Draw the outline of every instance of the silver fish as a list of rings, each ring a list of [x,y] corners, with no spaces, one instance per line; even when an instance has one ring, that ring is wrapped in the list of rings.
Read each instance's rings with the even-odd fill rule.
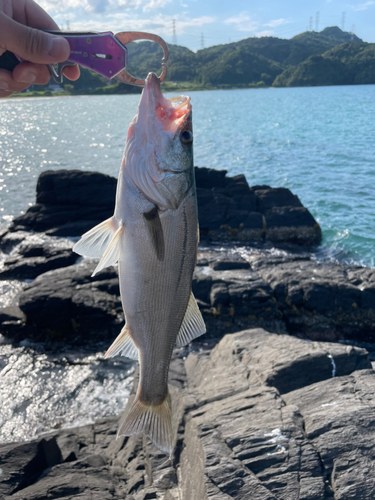
[[[183,96],[167,99],[162,95],[159,79],[151,72],[147,78],[136,115],[130,125],[118,181],[114,215],[82,236],[72,249],[79,254],[91,257],[101,257],[93,275],[108,266],[118,263],[121,298],[126,322],[122,331],[106,353],[107,358],[120,354],[135,359],[139,358],[140,378],[136,397],[126,410],[117,435],[147,434],[159,449],[171,455],[172,440],[171,412],[167,381],[173,348],[183,346],[206,331],[204,322],[191,290],[198,240],[198,221],[193,159],[192,109],[189,97]]]

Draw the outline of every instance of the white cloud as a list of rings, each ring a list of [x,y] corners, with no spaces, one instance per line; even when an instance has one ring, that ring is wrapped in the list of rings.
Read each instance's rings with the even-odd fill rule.
[[[366,10],[371,6],[375,4],[375,1],[371,0],[365,3],[352,6],[352,9],[356,11],[361,11]]]
[[[243,31],[250,32],[255,31],[259,27],[258,23],[254,22],[251,18],[247,12],[241,12],[238,16],[229,18],[224,21],[226,24],[230,24],[234,25],[235,29],[238,31]]]
[[[62,3],[61,0],[39,0],[38,2],[41,7],[53,15],[66,11],[68,9],[82,9],[88,13],[95,13],[100,14],[105,12],[121,10],[140,9],[145,12],[158,9],[163,7],[172,0],[64,0]]]
[[[207,24],[213,23],[215,19],[212,17],[204,16],[196,18],[189,18],[185,15],[179,19],[179,16],[165,16],[159,14],[150,18],[143,18],[129,14],[124,12],[120,12],[94,18],[83,20],[76,17],[76,20],[70,22],[70,31],[111,31],[115,33],[122,31],[139,31],[155,33],[161,36],[172,36],[173,24],[174,19],[178,35],[184,34],[190,27],[200,27]]]
[[[67,10],[71,8],[75,9],[78,8],[82,8],[88,12],[91,10],[88,0],[65,0],[64,2],[60,2],[60,0],[38,0],[38,4],[44,9],[50,13],[62,12]]]
[[[277,27],[281,25],[289,23],[291,21],[286,20],[282,18],[277,20],[272,20],[262,26],[267,26],[272,28]]]
[[[118,9],[116,8],[125,9],[141,9],[145,12],[158,9],[163,7],[172,0],[109,0],[112,9]]]
[[[255,33],[255,37],[259,37],[270,36],[274,35],[274,31],[270,30],[265,30],[263,31],[257,32]]]

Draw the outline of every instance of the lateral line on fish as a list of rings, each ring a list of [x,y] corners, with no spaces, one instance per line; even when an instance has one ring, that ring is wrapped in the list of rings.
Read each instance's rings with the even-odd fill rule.
[[[176,287],[177,290],[178,288],[181,280],[186,254],[186,248],[188,236],[188,228],[186,212],[185,206],[183,209],[183,210],[184,232],[183,230],[184,238],[182,248],[182,256],[179,268],[179,272]]]

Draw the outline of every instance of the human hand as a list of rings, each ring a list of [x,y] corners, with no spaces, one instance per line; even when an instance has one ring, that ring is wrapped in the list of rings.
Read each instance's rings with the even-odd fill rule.
[[[69,44],[63,37],[52,35],[39,30],[58,30],[59,28],[50,16],[38,5],[32,0],[0,0],[0,55],[9,50],[24,60],[11,71],[0,69],[0,97],[10,96],[14,92],[20,92],[32,84],[45,85],[50,79],[50,74],[46,64],[62,62],[68,59],[70,52]],[[69,80],[77,80],[79,76],[79,66],[64,67],[63,73]]]

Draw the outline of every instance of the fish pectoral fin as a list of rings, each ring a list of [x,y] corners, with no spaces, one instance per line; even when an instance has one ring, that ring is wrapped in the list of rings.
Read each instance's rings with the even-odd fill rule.
[[[159,405],[149,405],[142,403],[137,395],[134,401],[129,403],[130,409],[126,408],[124,418],[121,422],[118,430],[117,437],[126,436],[143,433],[150,437],[156,447],[171,457],[173,446],[171,412],[168,390],[164,401]]]
[[[124,225],[120,225],[117,230],[111,241],[107,247],[100,260],[98,265],[91,276],[95,276],[98,272],[107,267],[114,265],[118,262],[120,251],[120,247],[121,235],[124,229]]]
[[[207,332],[204,321],[194,296],[192,292],[191,292],[185,315],[182,322],[176,341],[176,347],[182,347],[188,344],[189,342]]]
[[[161,222],[159,215],[158,209],[156,206],[148,212],[143,214],[149,236],[157,257],[159,261],[163,261],[165,254],[165,246],[163,230]]]
[[[133,341],[130,331],[125,325],[118,336],[106,352],[104,357],[107,358],[113,357],[120,354],[131,359],[138,360],[138,350]]]
[[[106,249],[116,232],[119,225],[114,216],[104,221],[87,232],[80,239],[73,247],[73,251],[80,255],[95,258],[101,258]]]

